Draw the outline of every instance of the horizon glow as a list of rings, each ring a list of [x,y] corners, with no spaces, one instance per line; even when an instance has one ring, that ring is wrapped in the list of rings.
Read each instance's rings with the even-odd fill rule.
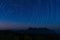
[[[12,29],[14,25],[15,26],[18,26],[16,27],[20,26],[20,28],[28,28],[31,26],[34,27],[42,27],[55,28],[60,28],[59,25],[60,27],[60,10],[59,12],[60,8],[60,0],[0,0],[0,26],[3,26],[3,28],[7,26],[9,27],[10,28],[11,27]],[[21,26],[25,26],[25,27],[21,27]],[[9,25],[10,26],[8,26],[8,25]],[[26,26],[27,26],[28,27],[26,27]],[[53,26],[55,27],[52,27]],[[13,25],[13,26],[12,26],[12,25]]]

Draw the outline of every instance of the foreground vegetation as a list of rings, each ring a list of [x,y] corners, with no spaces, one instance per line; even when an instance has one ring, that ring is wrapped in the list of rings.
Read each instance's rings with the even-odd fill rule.
[[[59,40],[60,38],[59,36],[55,35],[33,35],[21,34],[13,34],[9,33],[11,34],[4,34],[0,35],[0,40]]]

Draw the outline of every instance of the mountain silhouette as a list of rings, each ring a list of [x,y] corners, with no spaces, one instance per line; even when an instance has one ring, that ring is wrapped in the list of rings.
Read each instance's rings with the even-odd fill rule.
[[[10,30],[0,30],[0,34],[3,33],[7,34],[8,33],[12,33],[23,34],[55,34],[57,33],[53,30],[51,30],[47,28],[29,28],[25,30],[14,30],[16,31]]]
[[[33,34],[55,34],[57,33],[53,30],[52,30],[45,28],[30,28],[26,30],[25,29],[24,33]]]

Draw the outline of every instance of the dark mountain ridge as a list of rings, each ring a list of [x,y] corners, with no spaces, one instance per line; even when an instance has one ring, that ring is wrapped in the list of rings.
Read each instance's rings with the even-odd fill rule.
[[[53,30],[52,30],[45,28],[28,28],[30,29],[22,30],[0,30],[0,36],[3,40],[5,38],[7,40],[8,39],[12,39],[13,37],[14,40],[18,38],[19,40],[22,39],[23,40],[25,37],[26,40],[29,39],[34,39],[32,40],[38,39],[36,40],[41,39],[45,39],[43,40],[47,39],[51,39],[49,40],[54,39],[59,39],[60,37],[60,35],[57,35],[55,31]],[[28,37],[28,38],[27,39],[27,37]]]
[[[12,32],[18,33],[19,35],[19,33],[24,34],[55,34],[57,33],[53,30],[52,30],[45,28],[28,28],[30,29],[22,30],[13,30]]]
[[[0,30],[0,34],[3,33],[7,33],[5,34],[10,33],[14,33],[17,34],[15,33],[20,34],[55,34],[57,33],[53,30],[52,30],[45,28],[28,28],[30,29],[22,30]]]

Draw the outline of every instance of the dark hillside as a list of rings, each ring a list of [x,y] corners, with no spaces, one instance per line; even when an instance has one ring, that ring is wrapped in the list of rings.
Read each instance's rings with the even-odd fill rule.
[[[56,34],[57,33],[53,30],[52,30],[45,28],[30,28],[26,30],[15,30],[17,31],[10,30],[0,30],[0,40],[36,40],[34,39],[39,40],[46,40],[44,39],[49,40],[59,40],[60,39],[60,35]]]

